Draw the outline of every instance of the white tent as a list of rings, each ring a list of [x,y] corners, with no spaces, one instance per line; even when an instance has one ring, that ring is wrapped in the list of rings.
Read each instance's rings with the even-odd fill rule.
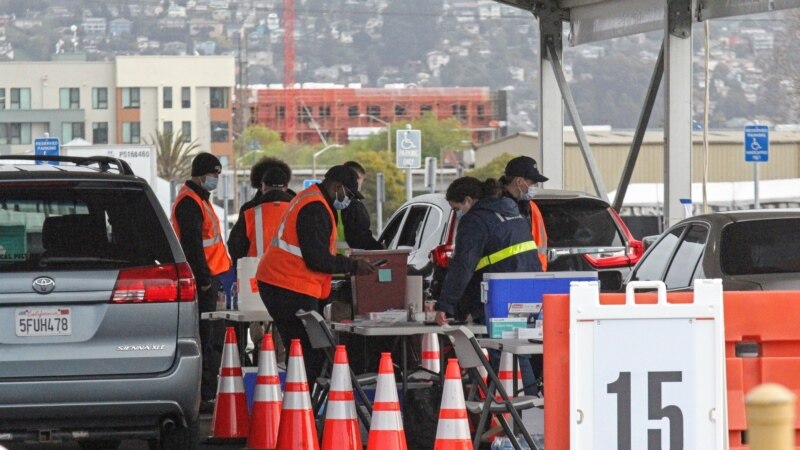
[[[741,181],[739,182],[718,182],[708,183],[707,190],[708,202],[714,209],[723,210],[751,208],[754,203],[754,181]],[[779,205],[800,204],[800,179],[781,179],[777,180],[764,180],[759,182],[759,202],[763,205]],[[662,183],[634,183],[629,186],[624,201],[623,207],[636,208],[652,208],[661,209],[664,188]],[[692,183],[692,203],[696,206],[702,204],[702,183]],[[617,191],[611,191],[608,198],[613,202]]]

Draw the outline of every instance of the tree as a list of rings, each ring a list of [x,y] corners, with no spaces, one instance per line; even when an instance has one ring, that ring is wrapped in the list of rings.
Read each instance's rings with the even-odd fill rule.
[[[155,137],[148,142],[151,145],[155,145],[157,149],[157,172],[159,177],[168,181],[173,181],[178,182],[189,176],[191,172],[191,166],[194,152],[199,146],[196,141],[189,142],[187,138],[180,131],[173,134],[163,134],[157,130]]]
[[[278,157],[275,153],[280,153],[285,149],[285,145],[281,140],[278,132],[259,125],[250,125],[244,131],[234,142],[234,149],[239,159],[237,162],[239,166],[246,167],[251,166],[263,156],[269,156]]]

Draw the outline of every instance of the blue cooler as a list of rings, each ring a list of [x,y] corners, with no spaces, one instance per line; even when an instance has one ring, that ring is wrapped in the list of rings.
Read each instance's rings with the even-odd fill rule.
[[[527,315],[536,314],[541,308],[543,294],[568,293],[571,281],[598,281],[597,273],[590,271],[581,272],[567,271],[565,272],[530,272],[508,273],[490,273],[484,274],[481,286],[481,299],[484,304],[485,319],[490,338],[502,338],[504,331],[527,327]]]

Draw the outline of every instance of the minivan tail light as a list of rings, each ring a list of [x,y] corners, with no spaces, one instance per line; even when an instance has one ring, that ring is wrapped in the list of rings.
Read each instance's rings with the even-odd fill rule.
[[[196,300],[197,293],[196,284],[190,265],[187,262],[177,263],[178,285],[178,301],[183,302],[191,302]]]
[[[120,270],[111,298],[110,302],[119,304],[126,303],[158,303],[184,301],[195,301],[196,287],[191,270],[186,262],[177,264],[157,265],[151,266],[130,268]]]

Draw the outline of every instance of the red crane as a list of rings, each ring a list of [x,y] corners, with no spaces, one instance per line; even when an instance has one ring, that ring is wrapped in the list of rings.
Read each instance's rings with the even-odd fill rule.
[[[295,47],[294,36],[295,14],[295,0],[283,0],[283,10],[284,32],[283,51],[284,69],[283,73],[284,95],[284,106],[286,125],[285,142],[292,142],[296,140],[296,118],[297,112],[294,103],[295,65]]]

